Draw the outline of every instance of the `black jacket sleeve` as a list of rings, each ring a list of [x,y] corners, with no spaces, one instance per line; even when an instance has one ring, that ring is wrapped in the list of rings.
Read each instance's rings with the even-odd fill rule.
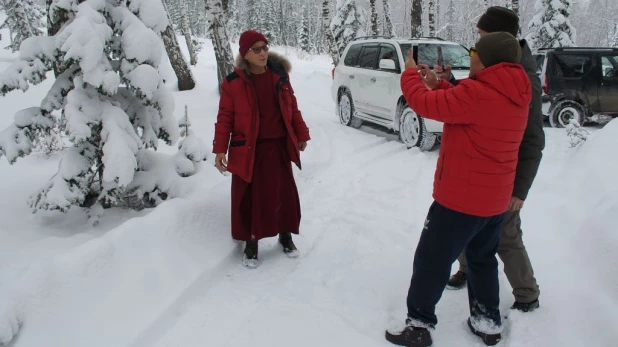
[[[514,184],[513,196],[525,200],[532,185],[538,171],[542,157],[542,152],[545,146],[545,134],[543,128],[542,99],[541,101],[542,91],[541,82],[539,78],[536,74],[536,64],[531,51],[526,42],[522,39],[522,58],[521,63],[529,76],[532,88],[532,101],[529,107],[528,121],[520,147],[518,164],[516,170],[516,178]]]

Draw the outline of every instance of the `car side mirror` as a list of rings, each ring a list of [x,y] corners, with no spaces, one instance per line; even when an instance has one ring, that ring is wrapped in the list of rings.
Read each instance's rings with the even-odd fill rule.
[[[381,59],[379,62],[379,69],[384,70],[396,70],[396,66],[394,60],[390,59]]]

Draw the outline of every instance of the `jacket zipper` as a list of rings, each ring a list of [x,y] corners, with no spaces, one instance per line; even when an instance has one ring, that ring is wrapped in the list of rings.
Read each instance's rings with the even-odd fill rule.
[[[254,151],[257,141],[257,133],[258,131],[256,123],[259,116],[259,107],[257,99],[257,93],[255,92],[255,88],[252,82],[248,80],[252,90],[254,98],[254,110],[257,110],[258,114],[256,118],[255,112],[253,112],[252,117],[252,125],[255,130],[251,134],[251,139],[249,142],[249,151]],[[255,156],[251,154],[251,160],[247,164],[247,173],[250,173],[252,179],[252,173],[250,169],[253,166],[251,162],[255,160]]]

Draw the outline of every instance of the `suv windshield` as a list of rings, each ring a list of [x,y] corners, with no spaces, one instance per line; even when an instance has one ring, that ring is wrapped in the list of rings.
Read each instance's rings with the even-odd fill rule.
[[[436,44],[433,43],[429,44],[418,44],[418,51],[414,55],[417,59],[417,64],[427,64],[432,69],[438,58],[438,46],[442,52],[443,65],[451,65],[453,69],[468,70],[470,69],[470,62],[469,53],[467,49],[460,45],[448,44]],[[404,59],[407,59],[407,52],[412,49],[412,44],[400,44],[400,45]]]

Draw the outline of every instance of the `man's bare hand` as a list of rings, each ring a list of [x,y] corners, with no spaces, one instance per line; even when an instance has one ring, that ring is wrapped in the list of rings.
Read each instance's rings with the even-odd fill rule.
[[[522,209],[524,205],[524,201],[516,197],[512,197],[508,208],[508,211],[512,212],[521,210]]]
[[[216,168],[221,172],[227,172],[227,163],[226,154],[224,153],[218,153],[217,155],[216,153],[215,164]]]
[[[440,79],[447,80],[447,81],[451,78],[452,72],[452,67],[449,65],[445,65],[443,70],[442,66],[436,64],[434,67],[434,71],[438,77]]]
[[[412,69],[417,69],[417,66],[415,60],[414,60],[412,51],[408,51],[407,56],[408,58],[405,63],[405,69],[409,69],[414,68]]]
[[[304,142],[300,142],[298,143],[300,151],[304,151],[305,150],[307,146],[307,142],[303,141]]]
[[[418,66],[420,74],[424,83],[429,89],[433,89],[437,87],[439,83],[438,78],[434,72],[430,69],[428,65],[424,64],[419,64]]]

